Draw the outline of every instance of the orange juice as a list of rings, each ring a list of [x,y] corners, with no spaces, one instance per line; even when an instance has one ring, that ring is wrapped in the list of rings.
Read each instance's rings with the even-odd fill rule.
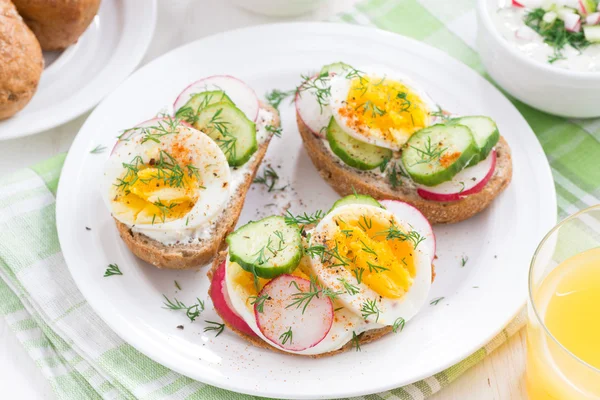
[[[567,259],[549,273],[534,291],[533,296],[537,311],[547,330],[538,322],[531,305],[529,309],[528,338],[527,385],[529,398],[533,400],[544,399],[600,399],[600,248],[594,248]]]

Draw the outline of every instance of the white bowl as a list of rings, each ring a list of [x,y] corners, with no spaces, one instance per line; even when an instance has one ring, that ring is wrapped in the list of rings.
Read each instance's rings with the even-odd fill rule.
[[[478,0],[477,5],[478,30],[477,41],[478,49],[483,63],[489,74],[503,89],[516,98],[533,107],[551,114],[567,117],[585,118],[600,117],[600,72],[586,72],[572,71],[559,68],[532,59],[515,48],[500,34],[493,23],[490,11],[494,12],[497,5],[497,0]]]
[[[304,14],[314,10],[321,6],[324,0],[232,0],[230,1],[236,5],[249,11],[274,17],[289,17]]]

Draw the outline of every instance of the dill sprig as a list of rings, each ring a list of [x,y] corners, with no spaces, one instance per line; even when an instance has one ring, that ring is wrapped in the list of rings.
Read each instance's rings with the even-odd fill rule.
[[[376,257],[377,257],[377,253],[366,244],[364,242],[362,239],[359,239],[359,240],[363,246],[363,247],[360,249],[366,253],[374,255]]]
[[[400,317],[396,319],[392,327],[394,333],[397,333],[399,328],[400,333],[404,328],[405,324],[405,322],[404,318]]]
[[[360,342],[359,338],[355,331],[353,331],[352,342],[353,348],[357,349],[355,350],[357,351],[361,351]]]
[[[101,145],[97,145],[97,146],[89,152],[92,154],[99,154],[105,151],[106,149],[106,147]]]
[[[305,254],[309,255],[312,258],[319,257],[322,263],[331,263],[328,268],[339,266],[346,266],[350,265],[351,260],[341,255],[339,252],[338,242],[332,250],[328,248],[322,244],[313,245],[308,247],[304,249]],[[335,263],[334,260],[338,260]]]
[[[197,317],[203,312],[205,307],[204,302],[197,298],[197,303],[190,306],[186,306],[185,304],[174,297],[171,301],[167,296],[163,294],[163,296],[165,299],[164,306],[163,308],[175,311],[180,310],[185,310],[187,316],[193,323]]]
[[[445,113],[442,108],[438,105],[437,106],[438,110],[430,113],[430,116],[432,116],[440,118],[445,122],[446,122],[452,119],[450,115]]]
[[[583,31],[575,32],[568,31],[565,27],[563,21],[557,18],[552,23],[544,22],[543,17],[546,12],[541,8],[535,8],[524,16],[524,23],[544,38],[544,42],[551,46],[554,50],[553,55],[549,56],[548,62],[552,63],[560,59],[565,59],[562,51],[567,44],[580,51],[592,44],[586,39]]]
[[[387,240],[397,239],[403,241],[410,241],[415,249],[417,248],[420,243],[427,239],[417,232],[413,230],[405,232],[396,225],[393,221],[388,229],[382,231],[376,232],[374,236],[380,236],[385,235]]]
[[[156,125],[148,127],[142,127],[137,129],[141,129],[143,137],[141,141],[142,144],[148,141],[152,141],[160,144],[160,139],[164,136],[178,133],[177,127],[179,126],[180,122],[179,118],[174,118],[170,116],[167,116]]]
[[[250,304],[255,306],[256,310],[260,313],[264,313],[264,304],[266,300],[270,300],[270,296],[266,294],[259,296],[251,296],[248,298],[252,299],[250,303]]]
[[[109,264],[109,265],[104,274],[104,277],[107,277],[117,275],[123,275],[123,274],[120,270],[117,264]]]
[[[302,308],[302,315],[306,311],[307,307],[314,298],[319,298],[320,295],[327,297],[333,301],[343,292],[336,292],[326,287],[322,287],[319,285],[315,276],[311,276],[310,281],[309,290],[305,292],[301,290],[295,280],[291,281],[289,286],[294,286],[298,292],[292,294],[294,299],[292,303],[288,304],[286,308],[294,307],[298,308]]]
[[[267,166],[263,171],[262,176],[257,176],[253,181],[253,183],[263,184],[268,188],[268,192],[284,190],[287,186],[287,185],[279,188],[275,188],[275,186],[279,180],[279,176],[275,170],[271,166]]]
[[[293,342],[293,333],[291,327],[289,327],[287,331],[280,335],[279,338],[281,340],[281,344],[284,345],[289,341],[290,344],[294,343]]]
[[[198,93],[191,96],[190,100],[199,95],[203,95],[202,101],[198,105],[195,109],[194,107],[186,105],[177,110],[175,114],[175,117],[183,120],[193,125],[198,121],[199,116],[200,112],[210,105],[219,102],[223,101],[226,97],[226,93],[221,91],[221,95],[220,99],[213,101],[215,95],[213,93],[209,94],[203,94],[206,92],[201,92],[203,93]]]
[[[376,318],[375,322],[378,322],[379,314],[380,316],[380,311],[377,305],[376,300],[371,300],[367,299],[364,303],[362,303],[360,311],[363,318],[366,319],[371,315],[375,315],[377,317]]]
[[[175,203],[167,204],[162,203],[160,199],[157,200],[157,201],[152,204],[157,207],[161,213],[161,219],[164,224],[165,221],[169,214],[179,203]],[[154,220],[156,216],[154,214],[152,224],[154,224]]]
[[[388,268],[374,264],[370,263],[372,262],[367,262],[369,270],[369,272],[374,273],[378,273],[389,270],[389,268]]]
[[[285,216],[285,223],[288,225],[294,225],[292,224],[301,225],[309,225],[318,223],[325,215],[325,214],[322,210],[318,210],[311,214],[304,213],[295,216],[288,210]]]
[[[231,124],[223,119],[221,116],[224,108],[219,108],[211,118],[207,124],[207,128],[210,132],[216,130],[220,135],[214,140],[219,146],[227,157],[228,161],[236,158],[236,149],[237,137],[232,134],[229,129]]]
[[[358,294],[360,291],[358,287],[350,283],[343,278],[338,278],[338,281],[340,281],[347,293],[352,296]]]
[[[277,109],[283,100],[290,96],[295,94],[297,91],[297,89],[286,91],[282,91],[278,89],[273,89],[272,91],[267,93],[265,97],[267,101],[273,108]]]
[[[374,118],[378,116],[382,116],[386,114],[386,110],[380,108],[375,104],[369,100],[370,101],[357,105],[354,110],[358,110],[362,108],[362,112],[364,116],[368,111],[371,111],[371,117]]]
[[[354,269],[353,268],[352,272],[356,278],[358,284],[360,284],[362,280],[362,277],[364,272],[364,268],[360,267],[358,267]]]
[[[461,261],[461,267],[464,267],[465,266],[469,259],[469,257],[467,256],[462,256]]]
[[[266,125],[265,128],[266,131],[278,137],[281,137],[282,133],[282,129],[281,127],[277,127],[270,125]]]
[[[323,113],[323,107],[329,105],[329,100],[331,93],[330,78],[328,72],[324,72],[313,78],[306,75],[301,75],[302,84],[296,88],[296,93],[300,96],[302,92],[309,91],[315,95],[317,101],[320,107],[320,112]]]
[[[412,164],[412,166],[425,163],[428,164],[438,160],[440,160],[441,156],[447,151],[447,147],[443,148],[438,144],[436,145],[431,143],[431,137],[427,136],[427,141],[423,144],[424,148],[419,148],[411,145],[410,147],[414,149],[419,155],[419,160]]]
[[[217,337],[224,331],[225,325],[226,324],[210,321],[205,320],[206,324],[211,324],[214,326],[208,326],[204,328],[203,332],[215,331],[216,333],[215,337]]]
[[[434,306],[436,305],[446,297],[440,297],[433,299],[430,303],[430,305]]]
[[[399,92],[396,97],[401,100],[400,108],[399,112],[407,112],[410,108],[412,104],[410,100],[407,99],[407,93],[405,92]]]

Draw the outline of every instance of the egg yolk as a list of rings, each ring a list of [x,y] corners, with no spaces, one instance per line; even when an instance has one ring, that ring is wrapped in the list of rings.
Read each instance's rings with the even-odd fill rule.
[[[344,268],[350,270],[357,279],[365,284],[381,296],[394,299],[400,298],[410,289],[416,272],[414,256],[414,248],[412,242],[401,238],[404,231],[393,222],[381,218],[361,216],[357,219],[341,218],[336,219],[337,228],[328,244],[329,249],[337,249],[338,254],[345,262]],[[331,261],[333,264],[338,263],[338,259],[334,257]]]
[[[377,136],[386,142],[398,145],[405,143],[412,134],[428,125],[429,113],[422,99],[408,87],[402,83],[385,78],[361,76],[352,80],[345,103],[339,110],[340,115],[346,118],[349,128],[367,137],[373,135],[373,130],[377,130]]]
[[[198,190],[201,186],[200,177],[195,168],[189,165],[182,168],[174,159],[170,159],[168,163],[162,162],[154,162],[150,164],[141,164],[141,158],[137,158],[137,162],[126,165],[124,174],[115,185],[117,190],[113,200],[115,212],[138,224],[150,224],[167,222],[181,218],[191,211],[199,197]]]

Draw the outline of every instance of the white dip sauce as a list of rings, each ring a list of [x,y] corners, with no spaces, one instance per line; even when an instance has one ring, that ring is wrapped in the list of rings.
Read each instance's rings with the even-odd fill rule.
[[[500,33],[509,43],[520,51],[536,61],[560,68],[577,71],[600,71],[600,44],[593,44],[584,49],[580,52],[567,44],[560,52],[565,59],[559,59],[549,64],[549,60],[554,56],[555,52],[553,47],[545,43],[542,37],[525,25],[524,18],[528,10],[524,8],[508,6],[494,9],[490,6],[492,20]],[[492,2],[495,7],[497,2]]]

